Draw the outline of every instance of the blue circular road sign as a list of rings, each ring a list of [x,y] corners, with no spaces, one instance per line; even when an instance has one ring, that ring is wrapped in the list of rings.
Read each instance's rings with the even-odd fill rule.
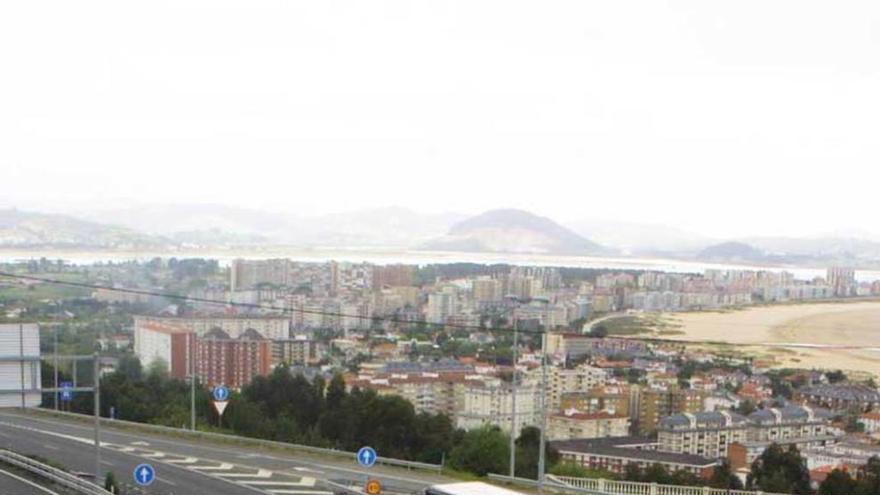
[[[365,446],[360,449],[357,453],[357,459],[360,465],[367,467],[372,467],[376,462],[377,458],[377,454],[375,450],[371,447]]]
[[[133,476],[136,483],[141,486],[149,486],[155,481],[156,475],[155,469],[150,464],[140,464],[133,470]]]
[[[215,401],[226,401],[229,399],[230,393],[229,389],[225,386],[221,385],[214,388],[213,391],[213,397]]]

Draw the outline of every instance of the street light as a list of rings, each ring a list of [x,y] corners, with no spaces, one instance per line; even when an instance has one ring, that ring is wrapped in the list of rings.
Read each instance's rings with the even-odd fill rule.
[[[510,459],[509,463],[510,477],[513,478],[515,477],[516,423],[516,389],[517,369],[518,347],[518,327],[516,318],[514,316],[513,357],[513,370],[511,382],[511,411],[510,446]]]

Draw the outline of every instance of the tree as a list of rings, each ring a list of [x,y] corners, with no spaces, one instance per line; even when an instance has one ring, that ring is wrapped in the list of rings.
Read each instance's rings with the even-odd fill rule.
[[[600,323],[600,324],[593,326],[590,331],[590,336],[596,338],[605,338],[609,335],[609,331],[606,325]]]
[[[880,457],[872,456],[859,472],[858,484],[853,495],[875,495],[880,493]]]
[[[608,471],[597,469],[590,469],[578,464],[570,462],[561,462],[552,467],[550,471],[553,475],[559,476],[581,478],[594,478],[617,479],[617,475]]]
[[[538,469],[540,438],[540,429],[533,426],[527,426],[521,430],[521,434],[516,441],[516,464],[515,468],[517,476],[533,479],[537,479],[538,475]],[[559,457],[559,453],[545,441],[545,467],[549,468],[558,462]]]
[[[120,492],[119,486],[117,481],[113,472],[107,472],[105,477],[104,484],[104,489],[109,492],[115,494],[119,494]]]
[[[732,471],[729,461],[724,459],[718,467],[716,467],[709,482],[709,486],[716,488],[736,490],[740,490],[744,487],[741,481]]]
[[[747,488],[780,493],[792,493],[798,495],[808,495],[812,493],[809,471],[796,446],[792,445],[786,450],[774,443],[763,452],[753,463],[747,479]]]
[[[824,373],[829,382],[833,384],[845,381],[847,377],[844,372],[840,370],[832,371]]]
[[[818,495],[852,495],[856,489],[857,483],[848,472],[838,469],[834,469],[821,484],[818,491]]]
[[[757,410],[756,404],[750,399],[746,399],[741,401],[739,405],[735,409],[736,412],[745,416],[747,416]]]
[[[461,441],[452,451],[449,458],[450,464],[453,468],[471,472],[480,476],[484,476],[489,473],[503,473],[507,467],[510,451],[507,436],[496,426],[484,426],[483,427],[471,430],[465,433]]]
[[[641,469],[638,464],[634,463],[627,463],[624,468],[623,479],[627,481],[633,481],[638,482],[643,480],[643,474]]]

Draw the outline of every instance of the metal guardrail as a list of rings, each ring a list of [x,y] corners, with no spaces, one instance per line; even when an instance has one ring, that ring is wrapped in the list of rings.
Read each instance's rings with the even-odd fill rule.
[[[597,478],[578,478],[549,475],[545,476],[544,490],[553,492],[586,495],[786,495],[759,491],[738,490],[703,487],[658,484],[656,483],[619,481]],[[504,475],[488,474],[490,480],[536,488],[540,485],[537,481],[525,478],[513,478]]]
[[[0,449],[0,461],[27,471],[39,477],[70,489],[78,493],[86,495],[112,495],[112,493],[88,481],[82,479],[72,474],[40,462],[30,458],[4,449]]]
[[[608,492],[604,492],[570,486],[560,483],[548,475],[545,479],[544,490],[550,492],[580,495],[608,495]],[[488,473],[487,478],[494,481],[517,485],[525,486],[531,488],[537,488],[541,485],[537,481],[528,478],[510,477],[511,476]]]
[[[296,450],[319,455],[334,456],[357,461],[357,454],[353,452],[296,444],[218,433],[169,427],[158,425],[106,418],[101,417],[101,423],[108,425],[122,425],[169,434],[190,436],[196,438],[214,439],[223,441],[249,444],[261,447],[271,447],[292,450]],[[409,470],[423,470],[441,473],[443,469],[443,465],[403,460],[379,456],[376,460],[376,464],[405,468]],[[94,416],[60,411],[37,409],[41,414],[55,415],[83,420],[93,421]]]
[[[589,493],[598,493],[612,495],[785,495],[759,491],[724,489],[701,486],[687,486],[612,480],[597,478],[582,478],[548,475],[547,478],[559,484],[583,490],[594,490]]]

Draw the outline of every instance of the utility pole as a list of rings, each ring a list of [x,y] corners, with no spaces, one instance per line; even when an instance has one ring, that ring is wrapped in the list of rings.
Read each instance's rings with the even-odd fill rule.
[[[19,323],[20,359],[20,374],[21,396],[21,409],[26,409],[25,373],[24,343],[23,334],[23,324]]]
[[[517,370],[518,348],[518,327],[516,318],[514,316],[514,325],[513,348],[512,352],[513,360],[513,370],[511,382],[511,415],[510,438],[510,459],[509,463],[510,477],[515,478],[515,451],[516,445],[515,443],[517,435],[516,428],[516,390]]]
[[[95,483],[100,486],[102,482],[101,477],[100,434],[100,362],[99,353],[94,353],[94,434],[95,456]]]
[[[190,343],[190,361],[191,401],[191,430],[196,431],[196,423],[195,394],[196,390],[195,379],[196,381],[195,372],[195,364],[194,360],[195,352],[194,346],[195,342],[195,334],[193,333],[193,337]]]
[[[55,390],[53,393],[54,401],[54,408],[57,412],[59,408],[59,394],[58,390],[59,386],[58,355],[58,335],[59,327],[57,321],[53,331],[54,339],[53,361],[54,379],[54,386]]]
[[[539,491],[543,492],[545,475],[545,441],[547,424],[546,403],[547,380],[546,357],[546,328],[542,334],[541,366],[542,364],[542,383],[541,406],[541,422],[539,452],[538,473],[538,485]]]

